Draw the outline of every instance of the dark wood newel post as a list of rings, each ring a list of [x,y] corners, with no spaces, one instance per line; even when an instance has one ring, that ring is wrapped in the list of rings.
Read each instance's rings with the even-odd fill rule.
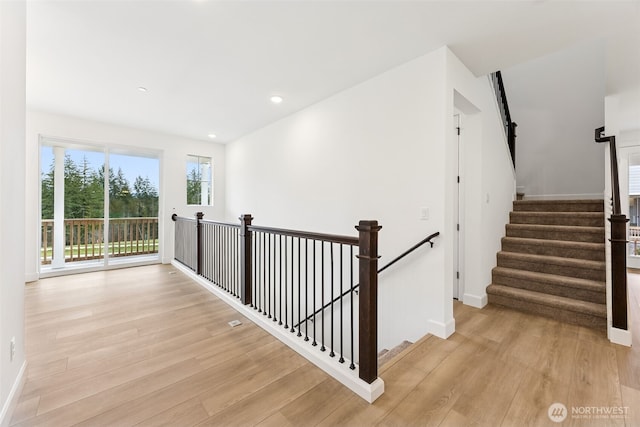
[[[203,257],[203,253],[204,253],[202,245],[202,235],[201,230],[202,232],[201,221],[204,216],[204,212],[198,212],[195,214],[196,218],[196,275],[202,275]]]
[[[360,221],[356,228],[359,232],[359,281],[360,285],[359,304],[359,378],[370,384],[378,378],[377,343],[377,297],[378,285],[377,281],[378,275],[378,233],[381,228],[375,220],[369,221]]]
[[[612,263],[611,267],[612,293],[612,327],[620,329],[627,330],[628,326],[627,311],[627,273],[626,269],[627,245],[627,237],[626,224],[628,220],[625,215],[620,215],[612,214],[609,220],[611,224],[611,255]]]
[[[252,246],[252,233],[248,228],[252,223],[253,217],[249,214],[244,214],[239,218],[241,223],[240,232],[240,258],[241,280],[240,299],[243,304],[247,305],[252,303],[252,258],[251,254]]]
[[[616,329],[628,330],[627,295],[627,234],[626,223],[629,221],[623,213],[622,215],[617,156],[616,140],[615,136],[603,136],[604,131],[604,127],[595,129],[595,141],[599,143],[609,142],[611,170],[611,184],[613,211],[609,220],[611,224],[611,271],[612,325]]]

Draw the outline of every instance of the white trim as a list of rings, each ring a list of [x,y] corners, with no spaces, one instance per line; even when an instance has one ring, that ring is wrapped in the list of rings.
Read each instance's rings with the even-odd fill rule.
[[[159,257],[148,258],[147,255],[141,255],[139,256],[123,257],[120,262],[112,263],[105,267],[100,261],[100,259],[87,261],[87,264],[83,264],[83,261],[79,261],[77,265],[73,265],[67,264],[65,268],[59,269],[46,268],[41,271],[38,278],[47,278],[94,272],[114,270],[125,268],[136,267],[159,264],[161,263]],[[134,257],[138,258],[138,260],[128,259]]]
[[[25,276],[25,282],[27,283],[34,282],[39,280],[39,275],[36,271],[35,273],[26,273]]]
[[[530,195],[525,193],[524,200],[575,200],[598,199],[603,199],[605,193],[595,193],[573,194],[559,194],[537,195]]]
[[[427,325],[428,334],[429,333],[445,340],[455,332],[455,318],[451,318],[446,324],[441,322],[436,321],[432,319],[428,320]]]
[[[486,293],[480,296],[474,295],[467,293],[463,294],[463,303],[472,307],[481,308],[485,307],[488,303],[488,297]]]
[[[26,379],[24,375],[27,365],[27,361],[25,360],[11,389],[3,406],[2,411],[0,414],[0,426],[5,427],[9,425],[14,410],[16,406]]]
[[[609,326],[608,331],[608,338],[612,343],[630,347],[632,346],[632,335],[630,330],[624,330],[616,328]]]
[[[350,370],[347,363],[341,364],[337,363],[335,359],[329,358],[328,354],[319,351],[309,345],[302,345],[300,340],[280,327],[274,326],[273,322],[268,322],[254,310],[247,306],[240,304],[236,298],[214,286],[204,278],[197,276],[189,269],[180,263],[174,260],[171,264],[178,269],[193,279],[200,285],[237,311],[295,351],[340,382],[366,401],[372,403],[384,393],[384,381],[379,377],[370,385],[359,378],[356,370]]]

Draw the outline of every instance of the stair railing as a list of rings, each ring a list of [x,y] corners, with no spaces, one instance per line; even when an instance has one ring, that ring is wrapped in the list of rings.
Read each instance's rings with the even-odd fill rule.
[[[622,215],[616,143],[615,136],[603,136],[605,127],[595,128],[595,141],[598,143],[609,143],[611,171],[611,185],[613,210],[609,220],[611,224],[611,233],[610,237],[611,247],[611,287],[612,309],[612,326],[617,329],[628,330],[627,297],[627,238],[626,223],[629,221],[623,213]]]
[[[428,242],[433,249],[434,244],[433,239],[441,234],[439,232],[435,232],[413,246],[376,271],[379,274],[399,261]],[[308,316],[298,324],[294,325],[296,327],[303,322],[309,321],[313,321],[317,315],[328,308],[332,307],[335,302],[351,294],[355,294],[358,295],[358,289],[360,285],[356,284],[352,289],[349,289],[326,304]]]
[[[358,236],[344,236],[257,226],[252,223],[252,215],[241,215],[239,225],[206,220],[200,211],[195,218],[183,218],[175,214],[171,217],[175,223],[175,259],[200,278],[213,285],[235,302],[250,308],[255,319],[267,324],[274,335],[286,338],[284,342],[301,351],[310,360],[335,377],[371,402],[384,391],[383,381],[378,378],[377,307],[378,233],[381,228],[376,221],[360,221],[356,227]],[[357,282],[360,292],[358,304],[343,297],[334,298],[348,290],[352,291]],[[309,315],[328,302],[335,307],[334,311],[318,315],[315,324]],[[352,371],[356,371],[361,385],[351,386]]]
[[[490,75],[502,120],[513,165],[515,169],[516,151],[516,130],[517,124],[512,121],[502,76],[500,71],[496,71]]]

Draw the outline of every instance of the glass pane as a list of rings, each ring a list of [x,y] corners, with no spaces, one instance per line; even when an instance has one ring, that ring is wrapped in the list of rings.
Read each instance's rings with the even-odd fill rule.
[[[208,206],[212,205],[213,200],[212,187],[212,163],[211,158],[194,156],[188,156],[187,161],[187,205],[203,205]]]
[[[130,155],[112,154],[109,158],[110,171],[109,192],[109,257],[133,256],[158,253],[158,223],[159,201],[159,160],[154,158]]]
[[[629,198],[629,220],[629,256],[640,256],[640,227],[639,223],[640,209],[640,196],[631,195]]]
[[[104,210],[104,154],[99,152],[75,149],[66,149],[64,163],[64,218],[65,240],[65,262],[89,261],[103,259],[104,222],[103,218]]]
[[[55,162],[53,148],[48,146],[41,146],[41,159],[40,163],[41,169],[41,247],[40,251],[42,264],[51,264],[53,257],[54,242],[53,238],[54,220],[54,172]]]

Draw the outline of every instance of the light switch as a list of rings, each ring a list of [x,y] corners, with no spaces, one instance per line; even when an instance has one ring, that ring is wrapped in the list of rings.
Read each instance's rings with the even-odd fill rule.
[[[420,210],[420,219],[423,220],[428,220],[429,218],[429,209],[426,207],[421,207]]]

